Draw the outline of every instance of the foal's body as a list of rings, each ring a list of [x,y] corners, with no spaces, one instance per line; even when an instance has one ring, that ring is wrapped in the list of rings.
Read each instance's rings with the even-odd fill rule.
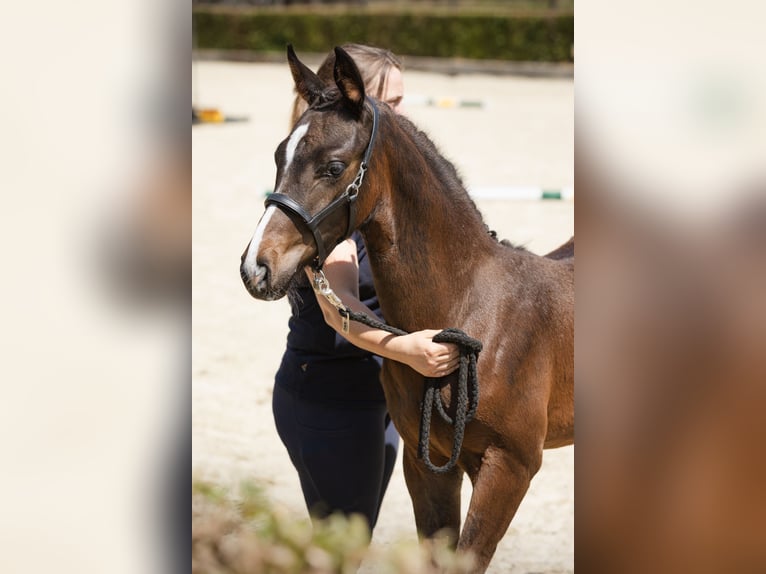
[[[440,476],[429,471],[417,457],[421,405],[425,379],[401,363],[386,361],[381,375],[390,414],[404,442],[404,469],[419,532],[427,536],[445,527],[460,533],[460,494],[463,471],[473,483],[473,495],[458,547],[476,551],[482,571],[486,567],[542,461],[542,449],[573,443],[573,337],[574,259],[553,260],[500,244],[490,237],[474,207],[447,202],[451,208],[444,211],[444,183],[428,169],[415,189],[404,180],[388,183],[373,217],[361,230],[366,242],[381,307],[387,322],[410,332],[436,325],[456,327],[480,339],[484,346],[478,362],[480,397],[476,418],[467,425],[457,469]],[[439,417],[432,418],[431,458],[436,465],[443,465],[450,457],[454,430]],[[414,213],[429,213],[428,224],[418,228],[418,235],[397,228],[398,221],[414,219],[403,213],[382,214],[396,209],[404,195],[418,197]],[[443,394],[450,395],[456,378],[454,374]],[[401,145],[404,134],[389,138]],[[406,180],[408,165],[397,171]],[[372,187],[377,184],[372,171]]]
[[[477,415],[468,425],[456,468],[441,474],[429,471],[417,453],[425,378],[401,363],[385,361],[382,381],[390,414],[404,442],[404,470],[419,533],[427,537],[446,527],[459,534],[458,547],[476,553],[478,573],[485,570],[542,461],[542,449],[572,444],[574,425],[573,354],[574,310],[574,244],[572,239],[545,258],[494,240],[451,164],[440,155],[428,138],[406,120],[380,105],[379,128],[370,167],[355,204],[359,226],[366,243],[380,304],[387,323],[410,332],[437,326],[458,328],[484,343],[478,362],[480,393]],[[356,68],[343,52],[336,50],[336,92],[329,92],[292,54],[288,55],[298,91],[310,102],[321,102],[306,113],[277,153],[278,170],[277,191],[302,204],[310,214],[322,210],[353,178],[372,133],[372,118]],[[328,237],[338,241],[347,231],[337,215],[329,216],[321,233],[310,234],[283,211],[272,211],[256,232],[257,245],[250,244],[243,257],[242,276],[249,291],[258,298],[273,299],[283,295],[294,275],[318,253],[315,243]],[[432,417],[430,458],[437,467],[450,460],[454,430],[438,417]],[[460,495],[463,472],[472,479],[473,492],[465,524],[460,531]],[[336,181],[321,173],[325,162],[347,164],[348,170]],[[456,374],[446,379],[442,392],[448,405],[455,390]]]

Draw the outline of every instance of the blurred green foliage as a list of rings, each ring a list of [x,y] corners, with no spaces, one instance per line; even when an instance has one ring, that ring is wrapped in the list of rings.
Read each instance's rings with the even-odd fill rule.
[[[359,515],[350,516],[334,515],[313,524],[306,518],[298,518],[270,503],[262,489],[250,483],[243,484],[238,493],[232,493],[218,486],[203,482],[194,482],[192,498],[192,574],[355,574],[363,562],[375,565],[375,572],[381,574],[463,574],[471,571],[473,561],[471,555],[454,553],[446,536],[421,544],[414,540],[397,542],[383,548],[369,547],[370,533],[365,520]]]
[[[204,49],[283,53],[287,43],[293,44],[298,52],[324,53],[336,45],[353,42],[384,46],[401,55],[421,57],[457,58],[550,62],[569,62],[573,61],[574,17],[571,11],[527,10],[504,11],[424,9],[377,10],[363,9],[295,9],[287,10],[257,9],[229,9],[196,7],[193,11],[193,23],[197,48]]]

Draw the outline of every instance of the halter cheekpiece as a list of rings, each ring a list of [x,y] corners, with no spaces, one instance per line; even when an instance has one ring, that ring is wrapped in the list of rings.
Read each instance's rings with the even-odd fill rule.
[[[298,203],[287,195],[279,193],[272,193],[265,199],[265,206],[274,205],[295,215],[303,222],[313,235],[317,248],[317,255],[312,263],[312,267],[317,271],[321,268],[328,254],[328,250],[323,241],[319,232],[319,226],[329,215],[346,206],[348,210],[348,223],[345,235],[337,241],[336,245],[350,236],[354,230],[356,222],[356,199],[367,169],[377,133],[379,112],[375,102],[367,96],[366,101],[371,105],[373,113],[373,123],[370,138],[358,171],[353,181],[348,185],[343,193],[318,212],[312,216]]]

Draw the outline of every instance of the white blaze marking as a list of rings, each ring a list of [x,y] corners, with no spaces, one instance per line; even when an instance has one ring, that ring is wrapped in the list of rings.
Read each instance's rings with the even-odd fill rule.
[[[247,273],[251,276],[255,276],[257,264],[256,260],[262,238],[266,227],[273,214],[277,208],[275,205],[269,205],[264,214],[259,222],[249,246],[247,255],[244,263]]]
[[[284,170],[287,171],[294,157],[295,152],[299,143],[306,133],[309,126],[309,122],[296,128],[289,138],[286,148],[286,160]]]
[[[256,260],[265,229],[273,214],[277,208],[274,204],[267,207],[267,208],[259,223],[251,240],[250,244],[244,264],[246,272],[252,277],[256,274],[258,266]],[[286,148],[286,158],[284,169],[286,173],[294,157],[298,145],[308,130],[309,122],[296,128],[289,138]]]

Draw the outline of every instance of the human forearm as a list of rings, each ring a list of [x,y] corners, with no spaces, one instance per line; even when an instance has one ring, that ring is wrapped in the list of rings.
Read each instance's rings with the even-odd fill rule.
[[[432,342],[432,338],[439,331],[435,330],[423,330],[400,336],[357,322],[351,321],[347,332],[343,332],[343,321],[337,309],[319,294],[318,299],[327,323],[350,342],[356,346],[382,357],[404,363],[425,376],[434,377],[443,376],[453,371],[458,365],[458,353],[455,345]],[[373,312],[351,293],[336,293],[346,307],[355,312],[374,316]]]

